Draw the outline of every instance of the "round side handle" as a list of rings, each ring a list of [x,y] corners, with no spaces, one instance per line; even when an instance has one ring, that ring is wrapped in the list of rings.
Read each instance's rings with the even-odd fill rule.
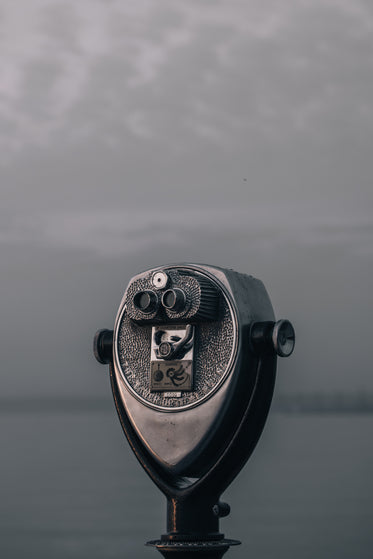
[[[107,364],[112,361],[113,349],[113,330],[102,329],[97,331],[94,337],[93,345],[93,349],[94,355],[97,361],[101,364]]]
[[[252,351],[257,354],[272,354],[274,353],[281,357],[289,357],[293,352],[295,345],[295,331],[290,321],[285,319],[274,322],[270,321],[253,323],[250,329],[250,343]]]

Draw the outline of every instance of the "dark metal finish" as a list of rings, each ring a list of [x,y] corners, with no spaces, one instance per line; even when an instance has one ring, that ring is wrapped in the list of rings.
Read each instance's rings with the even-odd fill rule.
[[[293,327],[291,323],[287,320],[280,320],[275,323],[273,330],[272,339],[274,348],[277,354],[281,357],[286,357],[290,356],[294,349],[295,343],[295,332]]]
[[[228,516],[230,513],[230,505],[224,502],[219,501],[213,508],[213,513],[220,518]]]
[[[223,539],[216,541],[199,541],[171,542],[160,540],[149,541],[146,545],[156,547],[166,559],[176,559],[192,557],[202,557],[205,559],[220,559],[231,546],[239,545],[240,541],[234,540]]]
[[[99,363],[103,364],[107,364],[111,362],[113,358],[113,331],[106,329],[101,329],[96,332],[93,343],[93,350],[95,357]]]
[[[164,292],[162,298],[162,303],[164,307],[170,311],[176,312],[180,312],[185,308],[187,299],[185,294],[183,290],[176,288],[174,289],[170,289]]]
[[[290,356],[294,349],[295,343],[295,332],[291,323],[287,320],[282,319],[276,322],[270,321],[252,323],[250,334],[251,348],[253,352],[259,355],[262,354],[276,354],[281,357],[286,357]]]
[[[167,322],[205,322],[219,319],[219,292],[214,284],[205,276],[190,269],[181,270],[170,268],[167,273],[163,271],[141,274],[132,280],[126,293],[126,300],[127,312],[130,319],[141,324],[155,324]],[[145,311],[137,304],[139,295],[145,293],[150,294],[154,302],[153,308]],[[164,301],[163,305],[156,304],[154,297]],[[174,295],[173,303],[168,304],[167,299]],[[167,285],[167,289],[160,286]],[[168,287],[171,282],[172,288]],[[151,290],[156,287],[156,291]]]
[[[167,499],[167,531],[159,540],[148,542],[168,558],[198,556],[214,559],[222,557],[230,545],[238,545],[238,541],[225,539],[219,528],[219,518],[229,515],[230,506],[220,501],[220,496],[239,472],[254,450],[265,423],[271,402],[275,380],[277,355],[290,355],[294,345],[294,330],[288,321],[275,322],[270,300],[261,282],[251,277],[228,270],[199,265],[182,264],[151,270],[135,277],[128,287],[117,316],[114,332],[100,331],[95,337],[95,356],[101,362],[109,362],[111,383],[115,404],[122,427],[130,445],[139,462]],[[168,309],[161,306],[146,319],[132,303],[135,293],[147,290],[156,283],[167,286],[168,291],[181,289],[185,292],[186,310],[180,310],[176,325]],[[172,363],[169,357],[182,365],[184,355],[194,367],[192,388],[177,392],[177,386],[170,393],[163,388],[161,376]],[[175,383],[182,379],[181,368],[176,369]],[[157,287],[157,297],[166,297],[167,292]],[[192,330],[195,340],[193,354],[190,344]]]
[[[159,303],[157,295],[153,291],[150,290],[140,291],[134,295],[134,305],[140,312],[148,314],[148,313],[152,313],[156,310]]]

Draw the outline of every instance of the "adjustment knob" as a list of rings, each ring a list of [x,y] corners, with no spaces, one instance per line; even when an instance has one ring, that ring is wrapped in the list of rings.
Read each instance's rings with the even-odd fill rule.
[[[250,342],[252,350],[257,354],[271,354],[275,353],[281,357],[286,357],[290,356],[294,349],[295,343],[295,332],[291,323],[287,320],[282,319],[275,323],[271,321],[253,323],[250,330]]]
[[[169,281],[169,277],[168,276],[165,272],[161,271],[154,273],[152,277],[152,282],[153,286],[157,289],[162,289],[166,287]]]
[[[276,322],[273,328],[272,335],[272,340],[274,349],[277,354],[281,357],[286,357],[290,356],[294,349],[295,343],[295,332],[293,327],[290,321],[282,319]]]
[[[113,330],[103,329],[97,331],[94,338],[93,347],[94,355],[98,362],[102,364],[108,364],[112,360],[113,350]]]
[[[160,344],[159,349],[158,347],[159,356],[165,359],[167,359],[173,352],[173,347],[171,343],[166,341]]]

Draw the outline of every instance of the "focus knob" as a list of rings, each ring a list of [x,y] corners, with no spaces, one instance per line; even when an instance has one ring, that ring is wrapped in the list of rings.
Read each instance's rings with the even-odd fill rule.
[[[255,323],[251,326],[250,333],[250,342],[252,350],[257,354],[271,354],[275,353],[281,357],[286,357],[290,356],[294,349],[295,343],[295,331],[290,321],[282,319],[276,322],[268,321]]]
[[[113,357],[113,330],[103,329],[97,331],[94,338],[93,347],[94,355],[98,362],[102,364],[109,364]]]
[[[290,321],[282,319],[276,322],[273,328],[272,337],[273,347],[278,356],[282,357],[286,357],[290,356],[294,349],[295,343],[295,332],[293,327]]]

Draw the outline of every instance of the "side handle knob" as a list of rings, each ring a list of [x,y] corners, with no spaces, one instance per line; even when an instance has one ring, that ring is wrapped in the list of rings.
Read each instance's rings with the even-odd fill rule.
[[[94,355],[98,362],[102,364],[108,364],[112,361],[113,351],[113,331],[106,329],[101,329],[96,332],[93,343],[93,349]]]
[[[295,344],[295,331],[290,321],[283,319],[276,322],[269,321],[263,322],[259,322],[252,324],[250,331],[250,342],[252,350],[257,354],[272,354],[274,353],[281,357],[289,357],[293,352]]]

